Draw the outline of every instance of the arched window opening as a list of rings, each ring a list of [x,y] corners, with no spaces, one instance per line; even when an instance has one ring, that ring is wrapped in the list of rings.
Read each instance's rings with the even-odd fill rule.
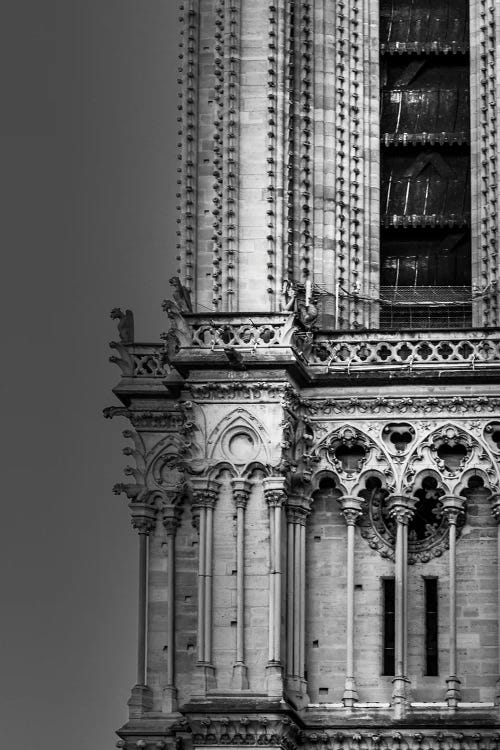
[[[425,477],[422,482],[422,487],[415,492],[415,496],[418,500],[415,506],[415,510],[413,518],[409,525],[409,539],[412,541],[423,540],[433,535],[441,524],[443,512],[442,505],[439,498],[445,494],[443,489],[438,487],[438,481],[433,477]]]
[[[438,457],[442,460],[445,467],[448,471],[453,472],[460,468],[467,454],[466,448],[460,444],[453,445],[443,444],[437,450]]]
[[[341,463],[343,471],[350,472],[355,472],[361,470],[364,461],[366,457],[366,451],[361,445],[356,444],[351,446],[341,445],[335,450],[335,457]]]

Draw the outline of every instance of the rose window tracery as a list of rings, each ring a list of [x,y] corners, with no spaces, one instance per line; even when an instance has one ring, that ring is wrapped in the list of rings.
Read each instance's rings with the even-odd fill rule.
[[[408,562],[412,564],[419,562],[426,562],[435,557],[441,556],[448,546],[448,526],[440,499],[445,493],[434,476],[430,475],[424,477],[419,488],[415,490],[414,496],[416,500],[413,517],[408,525]],[[396,528],[395,522],[390,516],[386,500],[389,494],[388,490],[382,487],[381,479],[370,476],[366,481],[364,490],[359,493],[366,501],[363,518],[360,525],[362,537],[366,539],[372,549],[376,549],[383,557],[394,559]],[[462,517],[458,527],[463,526],[464,521]]]

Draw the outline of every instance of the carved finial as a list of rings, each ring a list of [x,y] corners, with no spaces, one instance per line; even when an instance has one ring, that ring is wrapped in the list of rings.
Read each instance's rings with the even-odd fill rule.
[[[120,342],[124,344],[129,344],[134,343],[134,319],[132,311],[127,309],[124,314],[120,308],[114,308],[111,310],[110,317],[114,320],[119,320],[117,325]]]

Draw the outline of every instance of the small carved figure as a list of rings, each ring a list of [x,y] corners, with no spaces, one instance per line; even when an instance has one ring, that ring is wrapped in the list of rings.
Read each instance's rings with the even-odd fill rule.
[[[134,319],[132,310],[127,309],[124,314],[120,308],[112,308],[110,315],[111,318],[118,321],[117,327],[120,340],[123,344],[130,344],[134,342]]]
[[[317,306],[314,301],[311,300],[307,306],[304,302],[299,302],[298,307],[298,315],[299,319],[303,325],[307,328],[312,328],[319,316],[319,311]]]
[[[170,363],[171,361],[179,351],[179,342],[178,338],[173,329],[169,329],[166,333],[161,334],[161,339],[165,342],[164,347],[162,351],[162,364]]]
[[[186,345],[191,339],[191,332],[189,324],[185,320],[181,310],[176,301],[167,299],[163,301],[162,308],[167,314],[170,320],[170,329],[175,335],[178,341],[178,346]]]
[[[294,309],[296,300],[296,292],[292,284],[288,279],[284,279],[283,281],[281,293],[281,307],[282,311],[291,311]]]
[[[174,287],[173,296],[174,301],[181,312],[192,312],[192,304],[189,290],[183,285],[178,277],[174,276],[168,282]]]

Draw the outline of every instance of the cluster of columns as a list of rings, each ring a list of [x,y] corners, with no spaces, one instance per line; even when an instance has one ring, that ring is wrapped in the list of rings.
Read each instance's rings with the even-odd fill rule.
[[[158,505],[156,496],[145,492],[143,501],[134,501],[130,503],[132,526],[139,534],[139,567],[137,665],[136,683],[132,690],[128,705],[130,718],[138,718],[153,708],[153,693],[147,682],[148,595],[149,565],[149,539],[157,524],[158,516]],[[161,520],[166,533],[167,575],[166,586],[167,600],[166,633],[167,659],[162,709],[166,712],[174,712],[177,708],[177,691],[175,685],[175,538],[180,519],[180,510],[177,504],[178,493],[163,493],[161,507]]]
[[[264,493],[269,512],[270,546],[267,686],[269,695],[281,695],[283,688],[283,661],[286,665],[286,690],[298,706],[308,703],[305,675],[306,523],[310,510],[310,500],[304,495],[287,495],[284,478],[263,479]],[[163,499],[160,508],[148,498],[130,503],[132,523],[139,536],[139,577],[137,679],[128,704],[131,718],[137,717],[152,709],[152,692],[147,684],[147,660],[149,537],[156,525],[159,512],[166,535],[167,573],[167,607],[166,630],[167,656],[163,708],[166,713],[176,711],[175,664],[175,543],[180,513],[176,496]],[[198,585],[198,674],[202,676],[200,687],[203,693],[216,686],[212,650],[213,542],[213,516],[221,485],[216,481],[204,478],[192,478],[194,522],[199,534]],[[407,641],[408,633],[408,527],[415,512],[416,498],[392,494],[387,500],[389,512],[396,525],[395,566],[395,666],[393,702],[397,716],[403,716],[409,700]],[[232,496],[236,512],[236,645],[231,686],[237,690],[249,689],[245,660],[245,513],[251,490],[250,481],[238,478],[231,481]],[[338,502],[347,527],[346,568],[346,672],[343,702],[347,708],[353,707],[358,700],[355,678],[354,578],[355,528],[363,509],[363,499],[344,495]],[[455,710],[460,700],[460,681],[457,674],[456,569],[456,545],[457,523],[464,510],[464,498],[445,495],[440,499],[448,522],[449,544],[449,663],[446,698],[450,710]],[[282,601],[286,606],[286,654],[282,648]],[[492,513],[500,523],[500,495],[493,498]],[[286,592],[283,588],[284,559],[286,559]],[[286,511],[286,534],[283,533],[283,517]],[[500,526],[499,522],[498,543],[500,557]]]
[[[305,675],[305,615],[306,593],[306,554],[305,535],[307,518],[310,512],[309,503],[306,497],[299,495],[293,495],[288,499],[287,510],[287,584],[286,598],[287,602],[286,633],[287,652],[286,656],[287,674],[287,690],[299,706],[308,702]]]
[[[197,664],[200,681],[199,689],[203,692],[216,687],[215,670],[212,661],[212,607],[213,585],[213,517],[215,505],[219,495],[220,483],[206,478],[193,478],[191,482],[193,506],[193,520],[199,536],[198,563],[198,606],[197,629]]]
[[[198,655],[197,664],[200,692],[204,693],[216,687],[216,679],[212,648],[213,620],[212,612],[213,590],[213,542],[214,530],[213,517],[221,486],[219,482],[205,478],[192,478],[191,483],[193,502],[193,517],[199,536],[198,573],[198,615],[197,641]],[[245,658],[245,629],[244,625],[245,605],[245,513],[251,490],[251,483],[246,479],[236,478],[231,480],[232,497],[236,512],[236,645],[231,687],[236,690],[244,690],[249,688],[247,669]]]

